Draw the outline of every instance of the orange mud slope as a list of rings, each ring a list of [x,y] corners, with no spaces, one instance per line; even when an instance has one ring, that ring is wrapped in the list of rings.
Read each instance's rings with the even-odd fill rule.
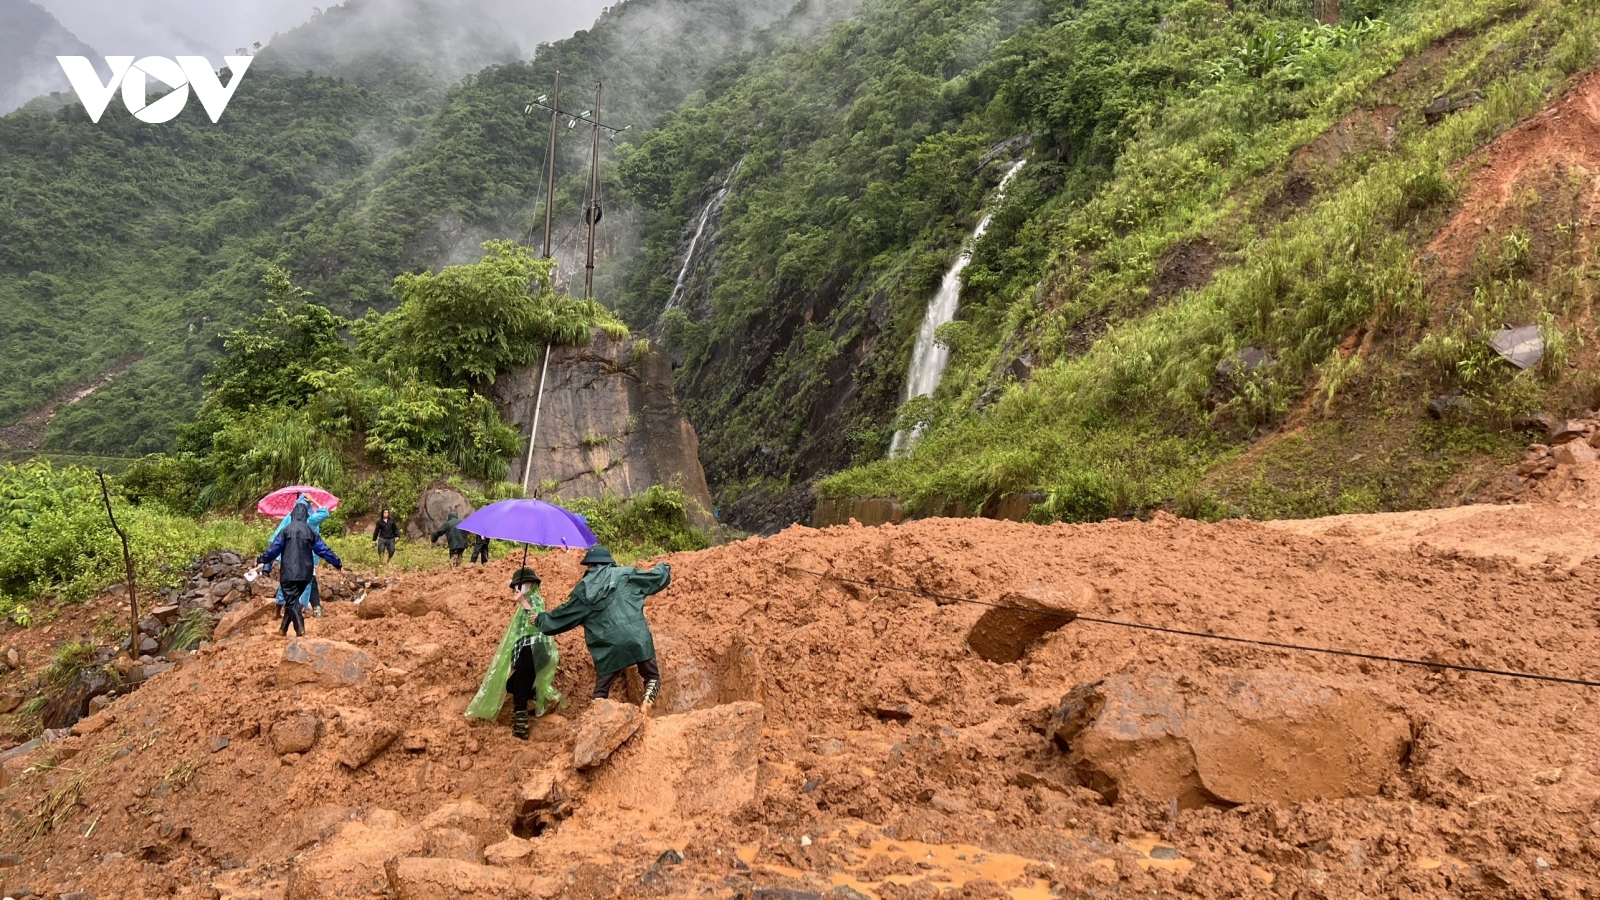
[[[1570,221],[1558,224],[1578,226],[1582,234],[1592,236],[1600,221],[1600,153],[1600,73],[1591,73],[1549,106],[1517,125],[1471,158],[1466,167],[1469,182],[1460,210],[1428,246],[1447,270],[1470,275],[1480,240],[1494,232],[1501,220],[1519,200],[1519,193],[1553,175],[1566,177],[1577,183],[1591,182],[1583,193],[1581,206]]]
[[[283,663],[286,642],[261,621],[204,650],[78,727],[81,733],[32,756],[31,769],[9,762],[0,804],[7,890],[129,898],[508,897],[1015,897],[1590,897],[1600,886],[1600,690],[1196,640],[1079,622],[1052,633],[1015,663],[985,662],[964,641],[985,608],[815,579],[788,566],[987,601],[1060,585],[1088,615],[1471,665],[1600,678],[1594,513],[1546,510],[1585,519],[1588,547],[1554,528],[1559,565],[1522,543],[1504,557],[1480,542],[1429,538],[1427,527],[1473,531],[1472,519],[1391,528],[1396,519],[1349,517],[1315,535],[1240,520],[1211,525],[1159,516],[1152,522],[1043,527],[998,521],[933,519],[898,527],[805,529],[673,557],[674,584],[648,605],[667,682],[656,717],[598,769],[572,772],[573,745],[595,719],[584,696],[592,674],[579,635],[562,636],[562,688],[575,698],[565,712],[536,721],[530,743],[462,715],[510,612],[505,590],[511,564],[418,576],[309,622],[312,637],[349,642],[370,657],[363,684],[290,683],[307,670]],[[1367,705],[1409,737],[1407,754],[1353,798],[1183,803],[1124,796],[1114,803],[1081,785],[1049,722],[1062,696],[1086,681],[1142,685],[1164,672],[1186,686],[1311,679],[1364,689]],[[568,797],[563,819],[527,842],[507,841],[521,787],[550,774]],[[538,558],[548,596],[563,597],[580,573],[573,555]],[[1259,764],[1314,785],[1280,740],[1264,742]],[[1237,760],[1218,779],[1249,795],[1253,762]],[[278,755],[293,744],[297,716],[316,720],[311,749]],[[376,735],[398,738],[363,764]],[[1486,522],[1518,511],[1484,508]]]

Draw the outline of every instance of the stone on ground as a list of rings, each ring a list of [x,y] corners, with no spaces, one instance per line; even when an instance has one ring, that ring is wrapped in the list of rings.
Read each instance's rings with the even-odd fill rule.
[[[1073,621],[1077,614],[1075,606],[1088,601],[1084,586],[1075,585],[1065,588],[1035,585],[1022,592],[1003,595],[996,607],[986,610],[968,632],[967,645],[985,660],[1002,664],[1018,661],[1034,646],[1048,635]]]
[[[1081,782],[1112,802],[1135,796],[1163,801],[1175,796],[1181,808],[1256,803],[1288,805],[1303,801],[1372,795],[1399,770],[1411,742],[1411,726],[1403,712],[1368,689],[1301,675],[1267,672],[1118,675],[1076,688],[1063,699],[1051,726]]]
[[[605,699],[595,700],[580,722],[580,732],[574,748],[574,766],[581,770],[598,766],[639,730],[642,718],[638,707]]]
[[[333,687],[362,684],[367,680],[369,671],[377,664],[372,657],[354,645],[344,642],[325,639],[302,638],[289,641],[284,651],[284,657],[278,668],[279,684],[314,682],[327,687]]]
[[[313,747],[317,739],[319,728],[318,718],[308,715],[288,717],[273,724],[269,732],[269,739],[274,752],[280,755],[305,752]]]
[[[639,736],[618,751],[610,764],[595,775],[580,814],[613,815],[624,806],[648,816],[687,821],[701,816],[721,819],[731,816],[756,800],[758,753],[765,709],[758,703],[739,702],[652,720]]]
[[[473,834],[458,828],[438,828],[427,833],[426,844],[428,858],[453,859],[473,863],[483,862],[482,842]]]
[[[519,867],[531,865],[534,857],[535,846],[533,841],[511,836],[485,849],[484,858],[489,865],[504,867]]]
[[[388,885],[397,900],[440,900],[445,897],[454,900],[516,900],[551,897],[560,891],[562,883],[554,877],[539,876],[530,871],[486,866],[455,859],[409,857],[396,859],[387,868]]]
[[[224,615],[213,629],[213,639],[219,641],[241,631],[253,628],[263,622],[270,621],[279,615],[279,608],[270,599],[262,601],[250,601]]]
[[[350,726],[340,752],[339,763],[351,769],[358,769],[375,758],[392,744],[401,735],[401,729],[392,723],[385,721],[364,721]]]

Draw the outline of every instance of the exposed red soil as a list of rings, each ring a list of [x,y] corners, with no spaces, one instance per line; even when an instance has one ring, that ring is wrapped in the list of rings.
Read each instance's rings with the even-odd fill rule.
[[[776,536],[673,557],[674,585],[648,605],[667,684],[651,728],[677,729],[685,711],[751,698],[765,703],[753,802],[741,811],[688,816],[626,799],[659,760],[625,753],[590,773],[565,775],[576,815],[532,841],[542,894],[582,897],[744,894],[770,886],[822,893],[841,883],[877,896],[1146,896],[1584,896],[1600,887],[1600,693],[1587,689],[1212,642],[1078,623],[1055,632],[1016,663],[990,664],[968,650],[964,636],[986,608],[813,578],[790,567],[989,601],[1044,585],[1081,585],[1082,612],[1104,617],[1463,664],[1595,677],[1600,569],[1593,546],[1534,564],[1442,540],[1364,540],[1351,520],[1313,535],[1243,521],[1208,525],[1161,516],[1154,522],[1077,526],[939,519],[878,528],[790,529]],[[328,604],[329,617],[310,621],[311,635],[354,643],[378,662],[367,684],[327,688],[278,678],[285,642],[264,622],[203,651],[112,706],[52,752],[76,754],[53,770],[24,773],[0,797],[7,847],[22,857],[0,880],[50,896],[80,889],[101,897],[277,897],[317,853],[385,853],[380,823],[419,822],[451,801],[476,800],[502,835],[513,819],[517,785],[570,757],[592,672],[579,635],[562,636],[561,689],[574,699],[566,710],[536,722],[531,743],[515,741],[506,727],[461,717],[511,610],[505,591],[511,563],[411,577],[366,601],[425,613],[361,619],[351,604]],[[1360,682],[1409,717],[1415,739],[1404,769],[1371,797],[1185,810],[1130,799],[1111,806],[1077,782],[1047,733],[1047,717],[1070,688],[1114,673],[1264,670]],[[404,736],[359,769],[341,765],[340,730],[358,733],[366,720],[391,724]],[[321,719],[325,735],[307,753],[278,757],[267,738],[276,722],[306,713]],[[580,574],[575,556],[539,556],[548,596],[562,597]],[[372,832],[337,831],[349,848],[325,848],[334,824],[354,816]],[[53,830],[29,840],[52,796],[64,802]],[[683,865],[650,868],[669,846],[686,852]],[[1546,510],[1582,520],[1595,535],[1592,511]],[[687,789],[715,807],[716,784]]]
[[[1483,239],[1505,232],[1525,217],[1516,207],[1525,200],[1536,207],[1540,202],[1524,196],[1528,188],[1541,189],[1558,180],[1579,187],[1579,204],[1574,210],[1563,210],[1563,221],[1543,223],[1551,226],[1578,227],[1584,248],[1592,245],[1595,230],[1600,224],[1600,138],[1600,71],[1586,76],[1559,99],[1486,146],[1463,165],[1469,183],[1458,210],[1426,249],[1445,272],[1472,273]],[[1536,235],[1541,244],[1548,238]]]

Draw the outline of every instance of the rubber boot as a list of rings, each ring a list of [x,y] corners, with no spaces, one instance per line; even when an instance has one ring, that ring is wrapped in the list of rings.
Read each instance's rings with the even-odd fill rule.
[[[651,709],[657,698],[660,688],[660,683],[659,679],[650,679],[645,682],[643,691],[642,708],[647,711]]]
[[[530,731],[529,713],[525,710],[514,710],[511,715],[512,737],[523,740],[528,740]]]

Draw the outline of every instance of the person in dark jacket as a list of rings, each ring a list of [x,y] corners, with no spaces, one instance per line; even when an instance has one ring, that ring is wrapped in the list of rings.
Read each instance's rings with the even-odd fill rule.
[[[308,504],[296,504],[291,514],[291,523],[279,533],[267,550],[258,559],[258,569],[265,569],[281,556],[282,566],[279,579],[285,601],[280,634],[286,634],[290,625],[294,626],[297,636],[305,635],[304,612],[299,600],[314,577],[314,560],[319,557],[331,564],[336,570],[342,572],[342,562],[307,522],[310,512]]]
[[[460,518],[455,512],[451,512],[443,525],[433,533],[431,542],[436,544],[440,536],[446,537],[446,543],[449,550],[449,566],[458,568],[462,563],[462,557],[467,547],[467,534],[459,529]]]
[[[546,635],[557,635],[583,625],[587,646],[594,661],[597,677],[593,697],[599,700],[608,697],[615,683],[629,667],[635,667],[644,683],[643,707],[652,707],[660,688],[660,676],[651,632],[643,611],[644,599],[670,585],[670,566],[663,563],[648,571],[617,565],[607,547],[596,545],[587,552],[582,562],[589,569],[560,607],[536,616],[535,627]]]
[[[475,535],[473,549],[469,562],[481,564],[486,564],[489,560],[489,555],[491,539],[482,535]]]
[[[373,538],[380,560],[386,564],[391,563],[396,551],[396,544],[399,532],[398,526],[389,509],[384,509],[374,527]]]

